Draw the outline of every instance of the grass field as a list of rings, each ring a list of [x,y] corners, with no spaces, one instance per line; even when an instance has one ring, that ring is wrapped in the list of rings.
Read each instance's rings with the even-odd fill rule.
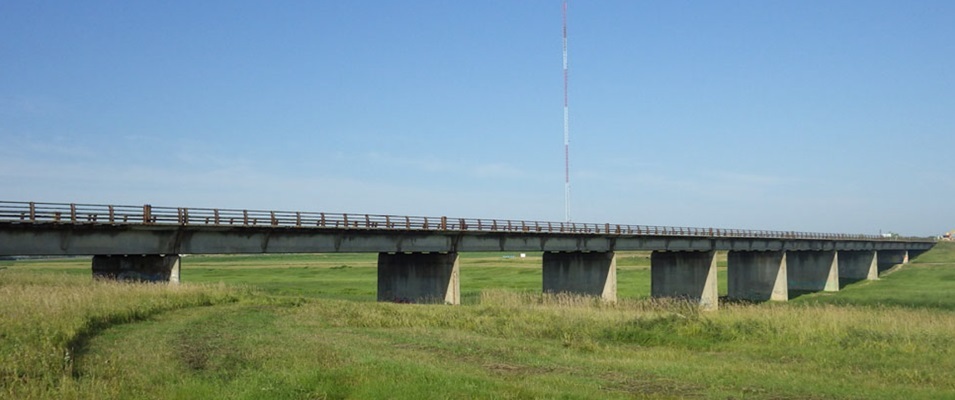
[[[375,303],[376,255],[191,256],[182,259],[182,286],[124,284],[92,281],[88,258],[0,262],[0,398],[237,398],[262,399],[393,398],[708,398],[818,399],[833,398],[953,398],[955,387],[955,245],[943,243],[910,264],[877,281],[855,283],[836,293],[808,294],[783,303],[721,305],[719,312],[703,313],[688,304],[649,299],[649,259],[646,253],[618,253],[618,304],[604,304],[589,298],[541,295],[540,254],[462,254],[462,306]],[[720,287],[725,291],[725,273],[721,271]]]

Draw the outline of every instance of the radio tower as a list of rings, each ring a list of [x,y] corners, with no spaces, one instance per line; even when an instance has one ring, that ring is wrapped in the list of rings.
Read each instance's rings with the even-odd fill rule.
[[[564,94],[563,123],[564,139],[565,171],[565,222],[570,222],[570,190],[569,167],[569,120],[568,97],[568,63],[567,40],[567,0],[564,0],[562,9],[563,23],[563,72]]]

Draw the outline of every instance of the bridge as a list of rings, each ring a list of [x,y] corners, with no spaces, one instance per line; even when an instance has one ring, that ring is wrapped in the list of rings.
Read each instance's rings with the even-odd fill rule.
[[[839,291],[839,280],[876,280],[880,271],[905,262],[934,247],[934,240],[861,235],[752,230],[433,217],[196,208],[19,202],[0,201],[0,256],[92,256],[92,275],[103,278],[179,282],[182,254],[347,253],[378,252],[378,301],[401,299],[419,302],[460,303],[458,252],[543,252],[543,291],[599,296],[609,301],[616,301],[616,251],[651,251],[651,296],[688,298],[708,310],[718,306],[716,251],[727,251],[728,298],[755,301],[788,300],[790,291]]]

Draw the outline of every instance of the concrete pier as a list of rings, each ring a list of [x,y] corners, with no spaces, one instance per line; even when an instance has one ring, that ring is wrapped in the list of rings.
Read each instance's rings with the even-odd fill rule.
[[[139,282],[165,282],[176,284],[180,283],[180,255],[95,255],[92,260],[92,273],[94,278],[108,279]]]
[[[788,290],[805,291],[839,291],[839,283],[838,253],[834,251],[787,251],[786,260]]]
[[[878,271],[880,273],[889,269],[898,264],[906,264],[909,260],[909,256],[907,250],[879,250],[877,259]]]
[[[684,298],[699,302],[702,309],[709,310],[717,310],[718,304],[717,269],[716,264],[715,251],[702,251],[698,252],[688,251],[653,251],[651,255],[651,297],[671,297]]]
[[[404,302],[415,303],[435,303],[460,304],[460,277],[458,255],[455,251],[447,253],[379,253],[378,262],[378,301]]]
[[[615,302],[617,289],[616,278],[616,260],[614,252],[544,252],[543,257],[543,292],[548,293],[568,293],[597,296],[609,302]]]
[[[785,251],[728,251],[728,298],[757,301],[788,301],[787,264],[787,255]]]
[[[867,250],[865,251],[839,251],[839,274],[841,279],[852,281],[865,280],[878,280],[878,255],[876,251]]]

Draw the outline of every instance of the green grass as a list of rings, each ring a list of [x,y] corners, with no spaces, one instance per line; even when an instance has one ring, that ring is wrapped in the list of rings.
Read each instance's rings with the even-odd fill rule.
[[[649,261],[643,253],[617,255],[620,301],[609,305],[591,298],[540,295],[540,254],[510,258],[508,254],[462,254],[463,306],[375,303],[375,255],[196,256],[183,258],[183,286],[117,284],[90,280],[89,259],[0,262],[0,398],[265,398],[274,399],[373,398],[747,398],[765,399],[828,398],[948,398],[955,390],[955,295],[955,245],[944,244],[879,281],[851,284],[839,292],[804,295],[789,302],[722,306],[719,312],[706,313],[684,303],[649,299]]]

